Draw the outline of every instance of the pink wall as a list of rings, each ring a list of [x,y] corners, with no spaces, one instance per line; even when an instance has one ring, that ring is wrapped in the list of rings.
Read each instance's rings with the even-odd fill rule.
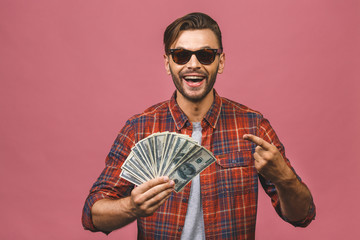
[[[177,17],[193,11],[203,11],[214,17],[222,28],[227,61],[225,73],[218,78],[216,88],[220,94],[259,110],[270,120],[286,147],[287,154],[295,168],[311,189],[318,209],[317,219],[306,229],[295,228],[281,221],[270,206],[268,198],[260,190],[257,239],[359,239],[359,176],[360,164],[358,151],[360,127],[359,105],[360,49],[360,2],[356,0],[305,0],[301,1],[273,0],[230,1],[206,0],[201,1],[185,0],[176,3],[167,0],[139,1],[97,1],[91,0],[49,1],[1,0],[0,5],[0,157],[1,161],[0,174],[1,185],[0,190],[0,239],[121,239],[136,239],[136,228],[134,224],[107,236],[82,230],[80,219],[82,207],[90,187],[104,166],[104,159],[118,131],[129,117],[150,105],[169,98],[175,88],[163,68],[162,33],[167,25]]]

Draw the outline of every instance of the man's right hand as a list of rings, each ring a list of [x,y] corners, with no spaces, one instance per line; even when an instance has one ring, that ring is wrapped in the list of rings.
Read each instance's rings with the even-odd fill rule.
[[[105,232],[109,232],[122,227],[130,223],[140,217],[144,217],[152,215],[170,196],[174,188],[175,183],[167,177],[158,177],[160,178],[153,179],[133,189],[130,196],[124,198],[113,200],[115,199],[102,199],[94,203],[91,211],[93,223],[96,228]]]
[[[175,183],[166,176],[162,177],[159,177],[155,179],[150,180],[137,187],[132,190],[130,198],[130,205],[131,211],[136,217],[144,217],[152,215],[170,196],[174,188]]]

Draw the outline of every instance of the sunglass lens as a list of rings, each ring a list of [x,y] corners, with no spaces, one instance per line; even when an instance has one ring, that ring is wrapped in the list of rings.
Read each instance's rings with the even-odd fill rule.
[[[184,64],[188,62],[190,60],[191,56],[192,53],[190,51],[183,49],[179,49],[173,52],[173,59],[175,63],[180,64]]]
[[[215,58],[215,54],[212,50],[208,49],[202,49],[204,50],[197,51],[196,56],[200,63],[207,65],[212,63],[213,62]]]
[[[195,54],[198,60],[201,64],[208,65],[212,63],[215,59],[216,53],[217,52],[212,49],[204,49],[193,52],[188,50],[182,49],[177,49],[173,51],[172,52],[172,57],[174,62],[181,65],[186,64],[190,59],[193,53],[194,54]]]

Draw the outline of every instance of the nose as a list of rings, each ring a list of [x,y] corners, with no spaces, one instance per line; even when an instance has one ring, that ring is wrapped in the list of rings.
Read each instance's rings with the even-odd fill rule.
[[[201,63],[198,60],[195,54],[192,54],[192,55],[188,63],[187,62],[187,67],[190,69],[199,69],[201,67]]]

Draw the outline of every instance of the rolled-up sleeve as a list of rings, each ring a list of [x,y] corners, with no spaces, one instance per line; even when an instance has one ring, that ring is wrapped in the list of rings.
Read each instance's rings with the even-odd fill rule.
[[[106,158],[105,167],[101,174],[93,185],[87,198],[84,205],[82,216],[82,222],[84,229],[92,231],[98,231],[92,222],[91,209],[95,202],[101,199],[107,198],[108,199],[118,199],[127,196],[129,196],[134,186],[130,183],[124,179],[120,178],[121,166],[129,154],[131,150],[135,143],[134,140],[134,132],[130,122],[128,120],[125,125],[120,131],[111,148],[110,152]]]
[[[280,201],[275,186],[269,181],[265,179],[259,174],[259,179],[262,186],[267,194],[271,199],[272,204],[278,215],[285,221],[291,224],[296,227],[305,227],[309,225],[311,221],[315,219],[316,213],[316,208],[312,197],[311,202],[306,218],[300,221],[291,221],[284,216],[281,211]],[[306,186],[302,180],[297,174],[294,169],[291,165],[289,160],[286,158],[284,146],[280,141],[278,137],[267,119],[262,118],[259,125],[258,132],[260,137],[276,146],[282,155],[287,164],[293,171],[301,183]]]

